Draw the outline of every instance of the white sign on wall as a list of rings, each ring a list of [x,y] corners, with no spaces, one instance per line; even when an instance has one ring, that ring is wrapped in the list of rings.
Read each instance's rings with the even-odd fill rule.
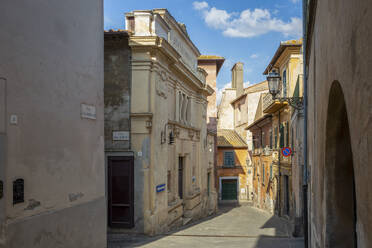
[[[129,131],[113,131],[113,141],[129,141]]]
[[[90,105],[82,103],[81,106],[81,117],[84,118],[91,119],[95,120],[96,118],[96,107],[94,105]]]

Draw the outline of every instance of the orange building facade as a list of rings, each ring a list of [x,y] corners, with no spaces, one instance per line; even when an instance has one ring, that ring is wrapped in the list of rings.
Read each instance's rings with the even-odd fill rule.
[[[217,137],[218,154],[217,155],[217,179],[219,194],[219,201],[233,200],[231,201],[247,200],[250,193],[248,185],[248,174],[252,172],[250,168],[247,168],[247,145],[243,138],[234,130],[221,129],[223,130],[218,130]]]

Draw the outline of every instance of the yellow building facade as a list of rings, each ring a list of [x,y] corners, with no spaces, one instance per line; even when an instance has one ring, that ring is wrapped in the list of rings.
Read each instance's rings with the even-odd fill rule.
[[[293,146],[297,144],[293,140],[294,136],[293,133],[292,124],[295,123],[300,127],[299,121],[295,115],[295,109],[290,106],[286,101],[273,100],[271,95],[267,94],[263,99],[263,113],[272,115],[272,126],[270,132],[272,147],[272,161],[277,178],[277,199],[275,208],[275,212],[282,216],[286,216],[292,220],[294,225],[296,225],[296,218],[301,212],[297,211],[300,207],[299,203],[300,199],[295,197],[294,192],[300,191],[298,184],[293,182],[293,172],[292,168],[296,168],[299,166],[292,162],[291,156],[286,157],[282,155],[281,150],[285,147],[290,147],[293,151],[297,153],[301,152],[298,148]],[[274,70],[281,76],[281,84],[279,97],[285,97],[302,96],[302,73],[303,69],[302,48],[302,40],[290,40],[281,43],[264,73],[266,75]],[[295,162],[300,162],[297,158]]]

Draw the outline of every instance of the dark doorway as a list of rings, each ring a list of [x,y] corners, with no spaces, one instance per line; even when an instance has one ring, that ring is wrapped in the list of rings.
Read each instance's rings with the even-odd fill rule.
[[[183,199],[183,178],[184,162],[184,157],[179,157],[179,161],[178,174],[178,190],[179,198],[182,199]]]
[[[134,225],[134,170],[133,157],[119,156],[109,156],[108,159],[108,221],[109,226],[115,228],[132,228]]]
[[[289,216],[290,205],[289,204],[289,178],[286,174],[284,177],[285,196],[284,201],[285,209],[284,214],[288,216]]]
[[[341,86],[338,82],[334,82],[331,87],[329,99],[326,128],[325,178],[326,196],[325,194],[326,203],[326,246],[331,247],[348,248],[357,247],[356,228],[356,196],[354,174],[353,160],[347,111]]]
[[[222,179],[221,184],[221,200],[237,200],[237,195],[238,197],[237,190],[237,179]]]

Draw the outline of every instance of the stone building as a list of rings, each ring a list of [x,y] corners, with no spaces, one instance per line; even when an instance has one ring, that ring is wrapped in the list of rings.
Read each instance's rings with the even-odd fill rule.
[[[247,159],[247,145],[243,138],[234,130],[224,129],[219,129],[217,135],[217,171],[219,196],[219,200],[248,200],[248,193],[249,189],[247,183],[248,168],[246,163]]]
[[[372,36],[371,28],[372,18],[372,5],[371,1],[358,0],[354,1],[321,1],[311,0],[304,2],[306,8],[305,31],[305,72],[304,83],[308,98],[307,125],[307,144],[308,180],[309,184],[308,193],[308,215],[309,247],[338,247],[342,248],[359,247],[372,247],[372,192],[371,188],[372,162],[372,114],[371,110],[372,102],[372,76],[371,72]]]
[[[292,167],[291,156],[286,157],[282,155],[281,150],[285,147],[294,147],[291,143],[291,120],[294,110],[286,101],[273,100],[271,94],[267,94],[263,99],[263,113],[272,115],[272,124],[271,137],[273,144],[273,166],[278,172],[278,194],[275,208],[278,215],[287,216],[294,222],[297,204],[296,205],[293,193],[295,190],[301,190],[301,188],[295,189],[292,180]],[[281,43],[264,72],[265,75],[274,70],[281,76],[281,87],[279,97],[286,97],[293,96],[297,85],[298,79],[302,73],[303,66],[302,59],[302,40],[290,40]]]
[[[277,199],[278,185],[278,168],[273,166],[272,159],[273,140],[272,137],[272,114],[264,114],[262,109],[263,99],[268,93],[262,93],[260,99],[257,109],[254,122],[245,128],[252,133],[252,175],[253,195],[252,200],[254,206],[265,210],[273,214],[274,213]]]
[[[232,79],[231,88],[224,89],[219,107],[218,108],[218,121],[217,125],[218,131],[218,151],[220,164],[217,165],[218,169],[217,175],[231,177],[232,172],[231,168],[226,168],[225,162],[226,160],[222,157],[226,153],[228,157],[230,155],[224,151],[230,146],[230,150],[239,149],[239,153],[241,153],[238,166],[242,166],[242,169],[236,170],[233,173],[241,175],[238,189],[240,198],[238,199],[250,200],[252,196],[252,179],[251,146],[249,142],[252,136],[250,132],[245,129],[249,124],[253,122],[259,99],[260,99],[260,94],[268,91],[268,86],[266,81],[256,84],[244,88],[243,77],[243,63],[239,62],[232,67]],[[232,136],[234,140],[243,140],[243,143],[238,142],[238,145],[232,143],[228,146],[222,141],[226,140],[228,141]],[[221,185],[218,187],[220,190],[220,200],[223,189]],[[243,151],[243,147],[246,147],[246,152]],[[245,162],[240,158],[245,157]],[[240,187],[245,189],[239,191]],[[219,151],[221,147],[221,152]]]
[[[103,108],[103,5],[101,0],[63,1],[9,1],[1,2],[0,29],[0,52],[1,56],[0,71],[0,247],[12,248],[55,247],[106,247],[106,205],[105,190]]]
[[[207,129],[207,97],[212,95],[214,91],[206,82],[207,72],[197,66],[200,53],[187,34],[185,25],[178,23],[165,8],[153,10],[135,11],[126,14],[126,25],[128,37],[117,32],[107,32],[108,41],[105,45],[106,53],[105,62],[109,62],[104,72],[111,72],[105,79],[105,96],[110,95],[107,99],[105,113],[106,149],[107,161],[114,160],[113,164],[117,163],[118,170],[109,181],[116,182],[116,188],[108,188],[108,195],[114,195],[116,191],[124,190],[126,198],[122,197],[110,203],[109,209],[115,208],[118,201],[130,207],[114,213],[118,223],[111,223],[111,228],[131,228],[132,231],[151,235],[165,232],[172,228],[215,212],[217,207],[217,193],[214,186],[214,147],[215,133],[209,133]],[[130,185],[124,180],[119,179],[124,177],[131,178]],[[128,64],[130,66],[129,75],[125,71]],[[126,161],[119,161],[123,155],[127,157]],[[116,136],[124,140],[113,140]],[[128,170],[122,169],[126,163]],[[130,62],[124,62],[129,56]]]
[[[207,113],[207,125],[208,129],[217,132],[217,101],[216,97],[217,89],[217,77],[220,70],[225,60],[223,57],[212,55],[201,55],[198,59],[198,66],[205,70],[207,73],[206,81],[209,86],[214,90],[213,94],[207,97],[208,102]]]

